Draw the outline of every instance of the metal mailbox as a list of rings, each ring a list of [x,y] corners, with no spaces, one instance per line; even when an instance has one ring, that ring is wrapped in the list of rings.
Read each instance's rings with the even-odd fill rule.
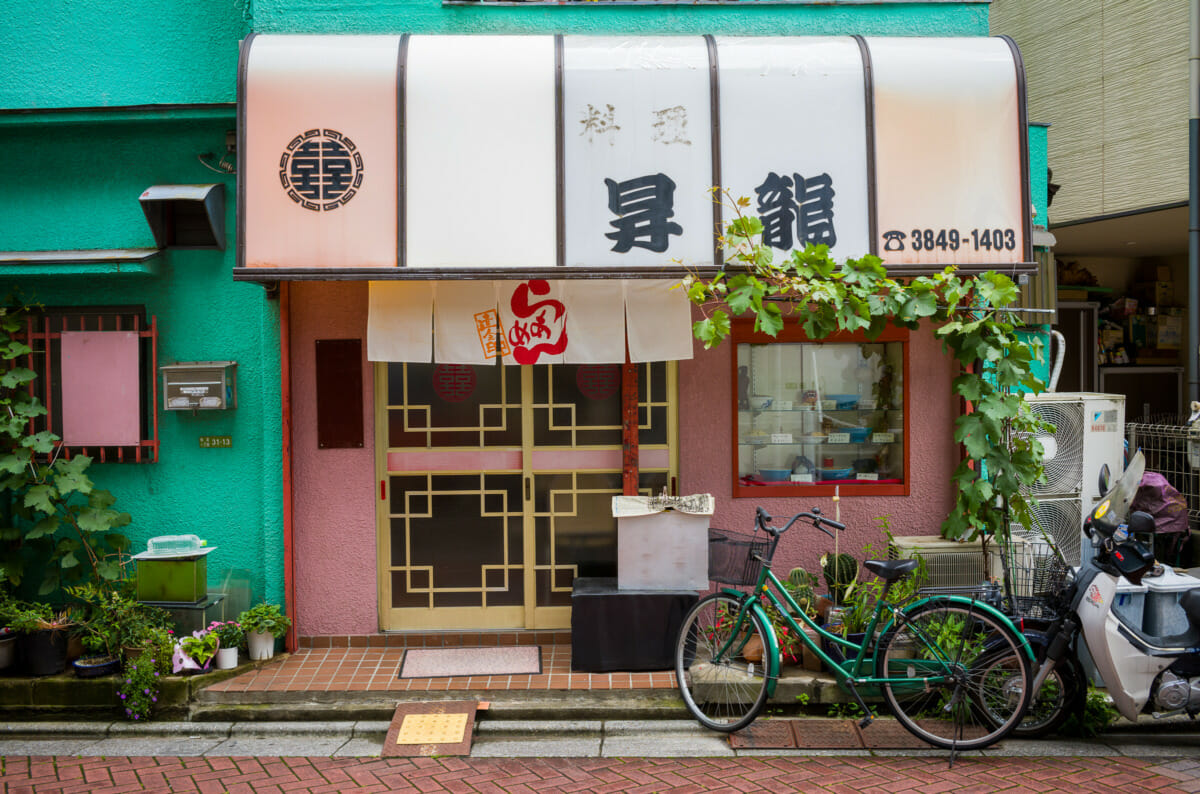
[[[164,410],[222,410],[236,407],[236,361],[208,361],[204,362],[185,362],[159,366],[163,377]]]

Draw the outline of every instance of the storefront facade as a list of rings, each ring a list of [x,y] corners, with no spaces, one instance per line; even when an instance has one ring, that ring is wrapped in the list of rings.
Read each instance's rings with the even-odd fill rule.
[[[128,533],[140,549],[151,536],[195,532],[217,548],[209,564],[210,591],[237,579],[249,599],[286,603],[300,638],[416,630],[563,627],[569,622],[570,579],[614,570],[615,541],[608,499],[618,493],[713,493],[715,526],[749,529],[755,505],[782,515],[819,504],[847,521],[843,551],[880,543],[879,517],[897,534],[932,535],[952,502],[952,367],[928,330],[866,346],[855,338],[816,346],[793,335],[771,343],[742,332],[712,351],[691,340],[689,322],[702,316],[669,287],[689,271],[714,273],[721,260],[713,230],[733,216],[710,201],[713,184],[752,198],[754,214],[770,218],[778,255],[804,241],[827,242],[839,258],[876,250],[893,270],[999,266],[1016,275],[1028,266],[1028,205],[1045,218],[1044,183],[1025,195],[1026,175],[1045,173],[1044,135],[1025,153],[1019,62],[1006,41],[987,37],[987,3],[491,3],[413,0],[352,5],[296,0],[201,9],[150,1],[124,15],[19,2],[0,103],[7,172],[22,189],[5,194],[0,264],[10,281],[47,306],[130,309],[157,324],[157,358],[146,358],[142,409],[156,452],[152,461],[104,460],[91,472],[134,517]],[[157,235],[139,199],[146,189],[220,185],[224,239],[198,246]],[[219,411],[168,410],[151,386],[164,364],[236,360],[237,404]],[[815,566],[825,539],[795,536],[782,545],[777,564]]]
[[[616,574],[616,525],[608,503],[618,493],[712,493],[718,498],[714,526],[748,527],[755,505],[785,514],[819,504],[851,523],[843,550],[881,542],[880,517],[898,534],[934,534],[951,501],[953,371],[929,331],[897,331],[870,343],[859,337],[807,341],[793,332],[772,341],[737,325],[730,343],[707,352],[690,339],[694,311],[676,285],[688,273],[715,274],[726,258],[713,233],[738,211],[712,201],[711,184],[748,197],[781,255],[808,242],[828,244],[836,258],[877,253],[894,272],[923,273],[952,264],[967,270],[1033,271],[1020,56],[1007,40],[984,38],[479,35],[261,35],[243,42],[239,87],[239,248],[235,279],[279,284],[288,379],[283,400],[291,447],[283,481],[291,508],[285,542],[300,636],[422,630],[545,629],[569,627],[572,579]],[[796,536],[779,553],[780,563],[814,566],[824,547]]]

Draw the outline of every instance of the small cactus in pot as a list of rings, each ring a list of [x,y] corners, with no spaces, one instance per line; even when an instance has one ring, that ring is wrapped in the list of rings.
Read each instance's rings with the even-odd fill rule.
[[[857,579],[859,564],[853,556],[847,553],[825,554],[821,559],[823,578],[836,604],[842,603]]]

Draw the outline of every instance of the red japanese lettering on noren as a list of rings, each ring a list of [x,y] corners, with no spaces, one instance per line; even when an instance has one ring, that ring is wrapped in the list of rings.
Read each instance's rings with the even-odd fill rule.
[[[535,279],[519,285],[513,293],[510,304],[515,318],[508,332],[508,340],[511,344],[514,360],[519,364],[535,364],[542,355],[558,355],[565,350],[568,342],[565,324],[566,310],[562,302],[552,299],[530,303],[530,295],[546,295],[551,291],[547,280]]]

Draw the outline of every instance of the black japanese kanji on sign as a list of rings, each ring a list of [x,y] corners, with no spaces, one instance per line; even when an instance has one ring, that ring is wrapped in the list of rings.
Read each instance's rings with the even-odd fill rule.
[[[313,129],[295,137],[289,144],[280,160],[279,176],[282,185],[291,199],[307,209],[321,211],[336,209],[352,199],[361,185],[363,177],[363,158],[352,141],[337,131],[329,129]]]
[[[618,231],[606,233],[606,237],[616,243],[611,250],[620,253],[628,252],[634,245],[659,253],[666,251],[669,244],[669,235],[682,235],[682,226],[669,220],[673,215],[673,194],[676,184],[662,172],[618,183],[611,179],[604,179],[609,193],[608,204],[610,211],[619,217],[609,223]]]
[[[763,184],[755,189],[758,202],[757,211],[763,225],[762,244],[782,250],[790,250],[793,246],[793,226],[796,216],[792,179],[770,172]]]
[[[806,179],[798,173],[785,178],[771,171],[765,180],[755,191],[758,199],[757,211],[763,224],[762,240],[765,245],[785,251],[808,243],[824,244],[832,248],[836,242],[833,201],[835,193],[830,176],[826,173]],[[795,236],[792,231],[794,222]]]

